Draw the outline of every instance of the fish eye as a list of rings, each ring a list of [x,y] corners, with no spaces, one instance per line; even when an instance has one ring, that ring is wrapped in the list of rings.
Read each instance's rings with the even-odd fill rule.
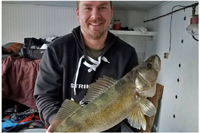
[[[147,66],[147,68],[152,68],[152,64],[150,63],[148,63]]]

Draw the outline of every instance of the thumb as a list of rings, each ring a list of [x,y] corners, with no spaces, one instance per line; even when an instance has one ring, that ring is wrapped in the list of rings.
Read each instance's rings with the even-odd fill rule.
[[[49,133],[53,132],[51,128],[53,126],[50,125],[46,131],[46,133]]]

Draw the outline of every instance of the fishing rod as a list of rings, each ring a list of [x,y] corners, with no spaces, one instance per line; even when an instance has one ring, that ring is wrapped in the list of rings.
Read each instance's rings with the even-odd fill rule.
[[[194,4],[187,6],[184,7],[171,12],[164,15],[160,16],[159,17],[148,20],[142,21],[145,23],[151,21],[153,21],[162,17],[164,17],[168,15],[172,14],[181,10],[185,10],[187,8],[191,8],[189,7],[196,8],[196,6],[200,3],[194,3]]]

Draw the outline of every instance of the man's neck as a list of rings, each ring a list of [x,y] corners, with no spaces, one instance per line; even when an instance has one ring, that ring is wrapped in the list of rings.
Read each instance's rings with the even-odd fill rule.
[[[85,44],[86,45],[90,48],[95,50],[99,50],[103,48],[104,48],[106,39],[107,37],[108,32],[106,31],[102,36],[101,38],[97,39],[93,39],[84,34],[83,35],[82,33]]]

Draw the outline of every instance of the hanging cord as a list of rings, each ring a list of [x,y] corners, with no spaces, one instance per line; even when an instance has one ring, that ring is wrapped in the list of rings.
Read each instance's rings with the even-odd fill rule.
[[[200,40],[196,39],[194,35],[192,35],[193,39],[197,41],[198,41]]]
[[[171,31],[172,25],[172,19],[173,13],[171,14],[170,25],[169,31],[170,33],[170,40],[169,53],[171,50],[171,41],[172,35]],[[181,5],[177,5],[172,8],[172,13],[173,11],[173,9],[176,7],[186,7]]]

